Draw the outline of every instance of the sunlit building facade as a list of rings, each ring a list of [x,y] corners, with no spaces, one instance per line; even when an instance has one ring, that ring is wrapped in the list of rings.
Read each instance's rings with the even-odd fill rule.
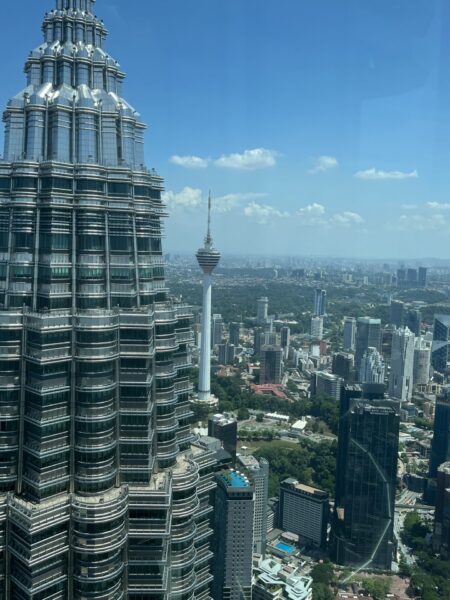
[[[0,174],[0,450],[0,597],[22,600],[208,598],[210,582],[209,522],[212,456],[192,443],[189,422],[191,315],[188,307],[171,303],[166,287],[161,242],[164,207],[161,201],[162,179],[144,166],[143,136],[145,127],[138,114],[122,96],[123,71],[104,49],[107,29],[94,14],[94,0],[57,0],[56,7],[44,16],[44,42],[29,54],[25,68],[27,87],[9,101],[4,115],[5,145]]]

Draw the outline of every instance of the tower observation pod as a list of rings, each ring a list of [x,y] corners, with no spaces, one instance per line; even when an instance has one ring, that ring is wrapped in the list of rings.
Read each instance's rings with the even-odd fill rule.
[[[198,396],[196,402],[207,405],[214,406],[218,404],[218,400],[211,394],[210,375],[211,353],[211,308],[212,286],[212,273],[219,263],[221,256],[219,251],[214,248],[211,233],[211,195],[209,195],[208,204],[208,222],[207,233],[203,247],[199,249],[196,255],[199,265],[203,272],[203,300],[200,363]]]

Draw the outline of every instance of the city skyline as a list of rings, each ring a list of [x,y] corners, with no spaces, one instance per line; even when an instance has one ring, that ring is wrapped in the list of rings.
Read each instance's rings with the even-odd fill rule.
[[[168,183],[165,197],[171,217],[167,226],[166,251],[193,252],[202,231],[208,187],[214,191],[217,245],[225,252],[388,257],[444,256],[449,209],[445,167],[450,157],[446,142],[450,133],[448,102],[450,87],[443,74],[449,71],[450,51],[446,52],[450,35],[446,30],[448,7],[441,7],[442,2],[415,2],[415,10],[405,10],[406,3],[368,2],[362,7],[349,0],[338,8],[329,0],[300,4],[288,0],[281,11],[271,0],[267,0],[262,7],[253,0],[243,5],[236,0],[219,7],[203,1],[193,7],[179,1],[145,3],[98,0],[96,8],[113,30],[108,47],[113,55],[121,56],[121,66],[130,76],[129,93],[141,110],[143,121],[150,123],[151,134],[146,134],[146,163],[155,167]],[[21,45],[7,30],[0,43],[0,51],[9,56],[0,98],[3,103],[20,88]],[[26,1],[8,8],[10,19],[21,18],[22,35],[40,44],[32,24],[51,3]],[[140,74],[144,69],[152,73],[149,83],[143,83]],[[126,41],[131,25],[136,34],[131,45]],[[181,236],[187,217],[192,223],[189,232]],[[137,9],[140,17],[136,25],[134,18]]]

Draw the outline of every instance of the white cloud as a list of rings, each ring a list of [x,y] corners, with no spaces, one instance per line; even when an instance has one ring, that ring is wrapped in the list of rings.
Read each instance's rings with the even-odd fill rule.
[[[326,208],[322,205],[318,203],[312,203],[298,210],[297,214],[301,219],[301,224],[306,225],[313,225],[322,226],[326,228],[337,226],[350,226],[364,223],[364,219],[358,214],[350,211],[346,211],[329,216],[327,214]]]
[[[169,159],[172,164],[186,168],[199,169],[203,169],[207,167],[210,161],[211,160],[203,158],[196,156],[184,156],[174,155]]]
[[[404,210],[408,211],[415,210],[419,208],[418,205],[412,204],[402,204],[401,207]]]
[[[168,191],[163,194],[163,199],[169,206],[171,205],[181,207],[185,207],[194,208],[199,207],[202,203],[202,193],[200,189],[195,189],[187,186],[182,190],[180,192],[176,193],[172,191]]]
[[[329,156],[324,155],[317,158],[315,161],[314,167],[308,172],[311,174],[315,174],[319,173],[324,172],[331,169],[339,167],[339,162],[335,157]]]
[[[418,178],[418,174],[417,169],[409,173],[400,171],[387,171],[379,170],[372,168],[367,170],[355,172],[355,177],[359,179],[366,180],[395,180],[414,179]]]
[[[426,205],[429,209],[441,211],[449,211],[450,209],[450,203],[449,203],[448,203],[428,202]]]
[[[301,216],[320,216],[324,215],[325,211],[325,207],[322,205],[318,203],[312,203],[300,209],[299,209],[297,214]]]
[[[275,151],[262,148],[255,148],[257,149],[245,150],[242,154],[236,153],[222,156],[214,161],[214,163],[217,167],[226,168],[248,170],[253,170],[274,167],[276,164],[277,153]]]
[[[364,219],[359,214],[348,211],[343,212],[335,214],[331,217],[329,221],[331,225],[346,226],[346,227],[357,224],[360,224],[364,222]]]
[[[232,210],[242,204],[242,203],[266,197],[268,195],[264,193],[246,192],[248,193],[233,193],[222,196],[221,197],[213,198],[212,205],[212,210],[216,212],[224,213]]]
[[[266,224],[270,220],[276,218],[285,218],[289,216],[289,213],[279,210],[271,206],[267,205],[262,205],[253,201],[248,204],[244,209],[244,215],[248,217],[253,219],[260,224]]]
[[[447,223],[444,215],[438,213],[436,214],[428,215],[426,216],[417,214],[401,215],[397,224],[397,228],[401,231],[433,231],[445,228],[447,228]]]

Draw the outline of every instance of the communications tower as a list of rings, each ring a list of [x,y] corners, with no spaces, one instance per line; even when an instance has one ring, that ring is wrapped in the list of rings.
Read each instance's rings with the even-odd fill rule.
[[[199,265],[203,272],[203,297],[202,326],[199,379],[198,395],[197,402],[204,404],[216,405],[218,401],[215,397],[211,395],[210,382],[211,340],[211,308],[212,286],[212,275],[220,260],[220,252],[214,248],[211,233],[211,195],[209,195],[208,204],[208,222],[207,233],[203,247],[199,249],[196,255]]]

